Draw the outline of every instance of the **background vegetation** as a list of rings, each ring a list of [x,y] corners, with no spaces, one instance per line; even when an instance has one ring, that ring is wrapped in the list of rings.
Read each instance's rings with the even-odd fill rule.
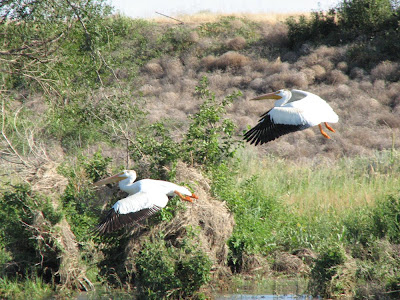
[[[43,1],[3,1],[0,10],[0,84],[1,98],[0,293],[1,297],[17,298],[71,295],[77,291],[96,289],[98,293],[134,293],[141,298],[182,297],[204,298],[205,286],[214,286],[235,274],[266,277],[303,276],[309,280],[308,293],[325,297],[398,297],[399,271],[399,224],[400,196],[399,192],[400,64],[399,8],[397,0],[344,1],[328,12],[315,12],[307,16],[295,16],[283,22],[228,16],[206,22],[178,24],[128,18],[112,14],[112,9],[103,1]],[[107,188],[97,192],[89,184],[115,171],[126,168],[136,169],[141,178],[177,180],[177,165],[182,162],[201,171],[200,185],[210,187],[210,196],[224,202],[233,215],[236,224],[227,242],[228,254],[225,261],[216,263],[197,241],[203,228],[185,228],[178,239],[168,235],[168,223],[186,208],[174,199],[169,207],[146,224],[147,230],[158,229],[161,234],[145,236],[144,246],[131,244],[132,235],[123,231],[104,237],[92,236],[91,231],[111,202],[123,197],[122,193]],[[251,96],[282,88],[298,88],[317,93],[331,104],[340,117],[332,140],[326,140],[311,129],[286,136],[258,148],[243,144],[241,136],[272,104],[247,101]],[[133,266],[129,255],[135,255]]]

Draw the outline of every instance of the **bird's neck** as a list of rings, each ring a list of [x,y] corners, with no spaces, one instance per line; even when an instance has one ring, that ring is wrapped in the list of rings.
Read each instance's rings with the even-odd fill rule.
[[[125,179],[120,181],[119,184],[119,188],[123,191],[130,193],[134,190],[137,184],[133,181],[137,178],[127,178]]]
[[[290,91],[287,91],[283,96],[281,99],[275,101],[274,106],[277,107],[283,106],[285,104],[291,100],[292,94]]]

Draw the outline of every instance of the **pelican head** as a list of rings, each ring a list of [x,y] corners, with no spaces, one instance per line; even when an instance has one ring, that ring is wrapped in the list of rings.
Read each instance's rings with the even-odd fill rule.
[[[264,94],[254,98],[250,99],[251,100],[260,100],[271,99],[278,100],[275,102],[275,106],[280,106],[288,101],[291,97],[291,91],[290,91],[286,89],[282,89],[275,92]]]
[[[136,177],[137,176],[135,171],[133,170],[125,170],[113,176],[112,176],[98,181],[92,184],[95,186],[105,185],[106,184],[119,182],[125,179],[129,178],[130,183],[131,182],[135,181]]]

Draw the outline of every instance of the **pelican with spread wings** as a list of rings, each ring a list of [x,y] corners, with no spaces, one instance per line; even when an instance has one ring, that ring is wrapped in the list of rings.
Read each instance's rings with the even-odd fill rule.
[[[180,186],[170,182],[160,180],[146,179],[140,180],[135,182],[136,178],[136,172],[132,170],[126,170],[113,176],[98,181],[93,184],[95,186],[118,182],[119,188],[129,194],[126,198],[120,200],[115,203],[101,223],[96,228],[97,232],[101,234],[112,232],[128,225],[138,223],[158,212],[167,205],[169,198],[177,195],[183,200],[193,202],[193,199],[199,199],[196,195],[190,192],[186,187]]]
[[[326,101],[314,94],[309,92],[294,89],[290,90],[283,89],[276,92],[265,94],[252,99],[253,100],[276,99],[274,107],[262,115],[257,125],[244,134],[244,139],[252,144],[261,145],[277,138],[283,135],[293,132],[306,129],[310,127],[318,125],[321,133],[324,137],[330,139],[330,137],[323,129],[321,123],[324,123],[327,129],[335,133],[335,130],[327,123],[337,123],[339,119],[337,115]]]

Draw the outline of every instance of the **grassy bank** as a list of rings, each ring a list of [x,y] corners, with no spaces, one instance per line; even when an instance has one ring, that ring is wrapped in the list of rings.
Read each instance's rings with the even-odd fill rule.
[[[208,17],[196,24],[194,18],[182,25],[114,16],[104,1],[80,2],[80,7],[68,1],[51,0],[32,3],[9,2],[1,11],[0,88],[1,93],[0,178],[0,297],[40,298],[54,295],[69,297],[95,288],[105,294],[118,293],[146,298],[206,298],[208,288],[228,285],[232,274],[248,278],[300,277],[309,282],[308,293],[325,297],[397,297],[400,261],[398,249],[400,242],[399,148],[400,70],[398,18],[400,10],[396,1],[345,1],[332,12],[320,12],[284,20],[237,16]],[[202,197],[192,205],[184,205],[173,199],[168,207],[141,227],[121,231],[105,237],[92,236],[92,230],[112,203],[126,196],[114,186],[95,190],[90,183],[123,169],[135,169],[140,177],[169,180],[188,186]],[[312,128],[285,136],[258,148],[244,143],[241,136],[273,103],[248,101],[252,96],[282,88],[298,88],[317,93],[332,105],[340,119],[330,140],[324,139]],[[361,19],[350,18],[353,9]]]

